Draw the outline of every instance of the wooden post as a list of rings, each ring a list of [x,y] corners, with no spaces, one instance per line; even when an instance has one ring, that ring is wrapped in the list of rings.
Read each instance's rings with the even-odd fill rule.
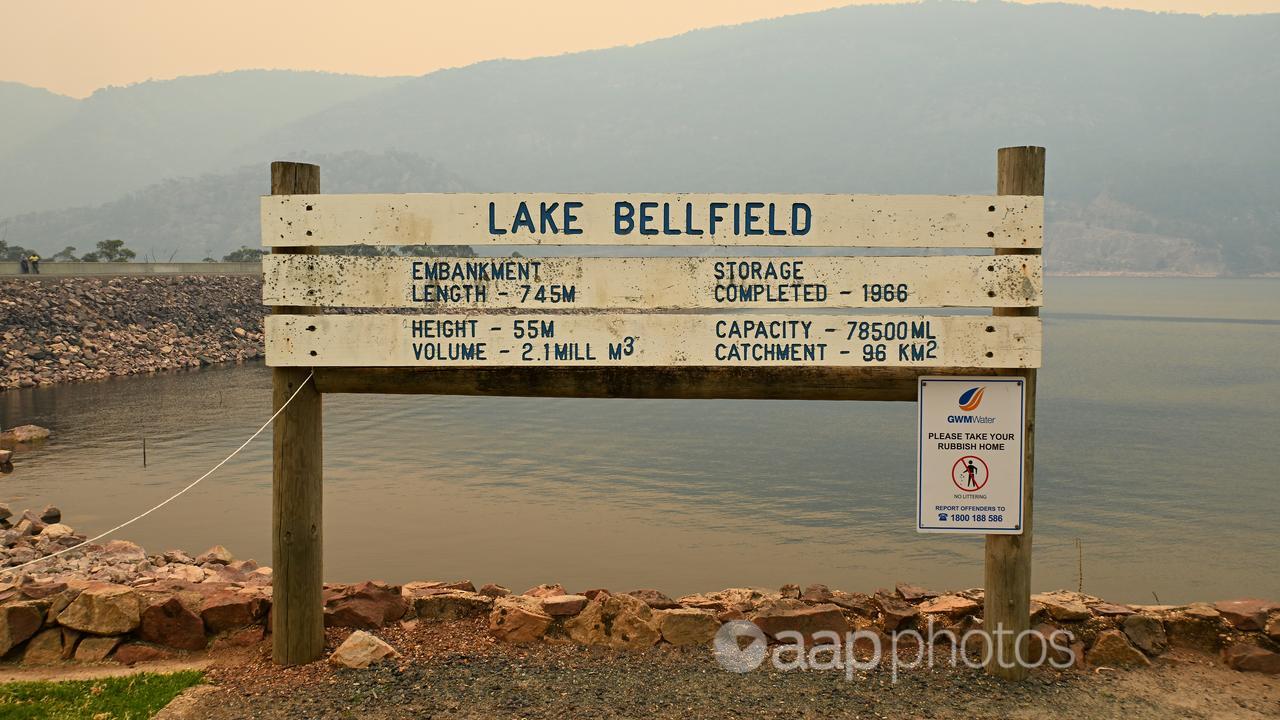
[[[1031,564],[1032,558],[1036,369],[1027,369],[1014,372],[1025,378],[1025,392],[1023,529],[1021,535],[987,535],[985,549],[985,590],[984,627],[989,633],[999,630],[999,635],[988,635],[992,652],[986,668],[991,675],[1010,680],[1024,680],[1030,670],[1021,660],[1029,659],[1027,641],[1017,642],[1030,625]],[[998,152],[997,173],[997,195],[1044,195],[1045,148],[1030,146],[1001,148]],[[993,314],[999,316],[1039,315],[1039,308],[994,308]],[[996,254],[1039,254],[1041,250],[997,249]]]
[[[272,631],[273,659],[277,664],[294,665],[320,660],[324,650],[324,633],[322,589],[322,401],[314,382],[306,382],[309,368],[274,368],[273,373],[273,410],[277,410],[297,391],[292,403],[275,420],[273,430],[273,540],[272,549],[273,581]],[[271,165],[271,194],[319,194],[319,166],[275,161]],[[319,311],[314,308],[274,307],[272,313],[311,314]],[[318,253],[317,247],[276,248],[272,252]]]

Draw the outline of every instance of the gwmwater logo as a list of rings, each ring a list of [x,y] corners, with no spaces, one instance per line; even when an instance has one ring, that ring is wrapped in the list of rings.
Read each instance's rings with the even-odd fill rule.
[[[978,386],[968,390],[961,394],[958,401],[961,410],[968,412],[975,410],[981,403],[985,388]]]
[[[961,411],[971,412],[977,409],[981,403],[985,392],[985,386],[975,386],[963,392],[959,397],[957,403]],[[946,418],[948,423],[974,424],[987,424],[994,423],[997,418],[989,416],[965,415],[950,415]]]

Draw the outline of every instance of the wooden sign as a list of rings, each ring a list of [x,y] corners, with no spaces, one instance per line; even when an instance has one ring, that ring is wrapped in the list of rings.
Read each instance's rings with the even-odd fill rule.
[[[263,258],[265,305],[380,308],[410,308],[443,313],[492,309],[560,310],[579,309],[775,309],[962,307],[1024,307],[1041,305],[1043,276],[1041,256],[757,257],[718,258],[704,257],[601,258],[597,257],[499,258],[436,257],[432,258],[293,255],[269,255]]]
[[[723,314],[718,315],[634,314],[482,315],[373,315],[269,316],[266,322],[266,352],[269,366],[393,367],[420,366],[883,366],[1023,368],[1039,365],[1041,344],[1039,319],[1014,317],[809,314],[797,315]]]
[[[1043,234],[1043,198],[1035,196],[907,196],[808,194],[448,194],[267,196],[261,202],[263,245],[274,247],[455,244],[476,245],[556,244],[561,245],[773,246],[1041,248]]]

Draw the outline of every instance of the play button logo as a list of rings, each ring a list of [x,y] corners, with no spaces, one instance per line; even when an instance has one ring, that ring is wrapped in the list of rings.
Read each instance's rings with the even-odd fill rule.
[[[735,620],[723,624],[715,635],[713,646],[715,658],[722,668],[730,672],[739,673],[749,672],[760,666],[767,654],[767,641],[763,632],[755,623],[745,620]]]

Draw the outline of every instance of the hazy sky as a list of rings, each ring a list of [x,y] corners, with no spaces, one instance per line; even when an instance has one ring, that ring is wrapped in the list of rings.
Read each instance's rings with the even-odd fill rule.
[[[0,80],[12,80],[75,96],[85,96],[99,87],[248,68],[306,69],[372,75],[413,75],[499,57],[522,58],[641,42],[704,27],[736,23],[851,4],[863,4],[890,0],[509,0],[206,0],[199,2],[163,0],[0,0],[0,26],[6,30],[0,44]],[[1280,12],[1280,0],[1067,0],[1081,4],[1149,10],[1204,13]]]

